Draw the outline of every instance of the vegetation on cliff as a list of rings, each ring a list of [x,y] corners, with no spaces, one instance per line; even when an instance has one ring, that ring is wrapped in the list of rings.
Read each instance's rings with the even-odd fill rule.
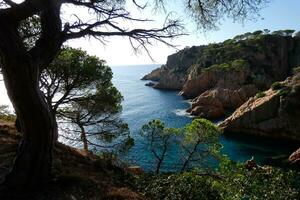
[[[242,133],[259,135],[269,137],[293,140],[294,141],[299,141],[300,125],[299,127],[300,113],[300,105],[299,101],[300,97],[300,73],[296,71],[293,76],[287,78],[285,81],[273,83],[270,89],[266,91],[258,93],[255,98],[251,98],[240,107],[229,117],[219,125],[227,132],[234,133]]]
[[[269,30],[250,32],[225,41],[221,43],[211,44],[204,46],[186,48],[168,57],[167,64],[144,77],[144,79],[159,80],[159,82],[153,87],[167,89],[176,89],[181,90],[180,94],[187,98],[194,98],[192,106],[188,111],[192,114],[210,119],[214,119],[224,116],[226,110],[234,110],[244,103],[250,97],[255,95],[258,91],[262,91],[270,87],[273,82],[282,81],[292,73],[293,69],[300,64],[300,39],[297,35],[293,36],[293,30],[286,30],[276,31],[271,34]],[[207,97],[212,100],[206,102]]]

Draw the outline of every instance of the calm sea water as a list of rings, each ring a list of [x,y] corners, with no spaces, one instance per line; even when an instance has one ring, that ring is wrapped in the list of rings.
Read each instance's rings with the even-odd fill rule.
[[[148,170],[150,170],[152,166],[152,158],[150,153],[146,150],[145,143],[139,135],[139,132],[142,126],[153,119],[159,119],[165,123],[168,127],[182,127],[193,120],[185,111],[189,106],[189,102],[178,95],[178,91],[158,90],[145,86],[148,81],[144,81],[140,80],[143,76],[159,66],[160,65],[138,65],[136,66],[116,66],[112,68],[114,74],[113,79],[113,84],[117,87],[124,97],[123,106],[122,119],[126,121],[129,125],[132,137],[135,139],[135,145],[130,151],[126,159],[134,164],[139,165]],[[287,142],[258,138],[241,136],[234,138],[229,138],[222,136],[219,141],[223,144],[223,148],[222,152],[228,155],[232,159],[236,161],[245,161],[249,159],[253,156],[259,163],[264,164],[274,163],[276,159],[287,155],[298,147]],[[171,154],[166,161],[164,165],[164,170],[172,170],[176,167],[174,161],[179,156],[177,148],[173,148]]]
[[[139,132],[142,126],[153,119],[159,119],[165,123],[168,127],[182,127],[193,120],[185,111],[189,106],[189,102],[178,95],[178,91],[157,90],[144,85],[149,81],[144,81],[140,80],[143,76],[159,66],[160,65],[139,65],[137,66],[116,66],[112,68],[114,74],[113,78],[113,82],[122,94],[124,96],[123,109],[121,116],[129,125],[132,137],[135,139],[135,145],[123,159],[132,164],[140,166],[147,170],[151,170],[153,166],[153,157],[146,149],[145,141],[139,136]],[[222,152],[228,155],[232,160],[244,162],[253,156],[260,164],[278,164],[277,159],[286,156],[298,148],[297,144],[292,144],[287,142],[253,137],[247,137],[242,135],[234,138],[220,137],[220,141],[223,145]],[[163,166],[163,170],[172,170],[176,169],[176,161],[180,155],[176,147],[172,147],[171,152]],[[1,80],[0,85],[0,104],[5,104],[10,105],[11,110],[13,109],[8,98],[6,92],[3,82]],[[69,141],[60,138],[59,140],[76,147],[81,147],[81,143]]]

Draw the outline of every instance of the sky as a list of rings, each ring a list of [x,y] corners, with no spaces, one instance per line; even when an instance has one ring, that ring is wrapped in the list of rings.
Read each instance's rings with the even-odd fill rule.
[[[216,42],[220,42],[246,32],[252,32],[256,30],[269,29],[272,31],[283,29],[289,29],[300,30],[300,0],[271,0],[271,3],[266,6],[267,7],[260,11],[261,17],[254,21],[247,21],[243,24],[235,23],[228,19],[222,22],[218,31],[212,31],[204,34],[196,30],[195,25],[191,20],[187,19],[185,21],[189,35],[174,39],[171,43],[178,45],[178,49],[183,48],[186,46],[201,45]],[[137,55],[134,53],[127,39],[123,38],[110,38],[105,46],[95,39],[80,39],[71,41],[66,44],[75,47],[79,47],[87,51],[90,55],[95,55],[102,59],[106,60],[110,66],[121,65],[156,64],[166,64],[167,56],[176,52],[177,50],[173,48],[169,48],[162,44],[156,44],[155,46],[149,47],[152,58],[153,57],[154,61],[150,59],[146,52],[142,52]],[[157,21],[150,24],[154,26],[159,26],[163,23],[164,19],[163,15],[150,12],[146,13],[137,13],[140,11],[135,11],[135,14],[141,14],[147,18],[153,18]],[[0,104],[10,104],[3,82],[1,80],[0,85]],[[173,10],[181,10],[177,8],[183,7],[177,2],[181,2],[184,0],[168,0],[169,4],[166,6]],[[184,11],[178,14],[180,17],[185,16]],[[148,28],[149,24],[144,28]]]
[[[223,20],[217,31],[211,31],[204,33],[196,30],[196,26],[191,19],[189,19],[184,11],[180,11],[182,6],[179,2],[183,0],[175,0],[173,1],[168,1],[167,8],[169,10],[178,10],[177,14],[180,18],[184,18],[184,23],[186,24],[188,36],[182,36],[171,41],[171,43],[176,45],[179,50],[187,46],[200,45],[217,42],[220,42],[246,32],[252,32],[257,30],[268,29],[272,31],[277,30],[289,29],[300,30],[300,0],[273,0],[261,10],[260,15],[256,20],[246,21],[243,24],[239,23],[233,23],[231,19]],[[110,66],[121,65],[156,64],[166,64],[167,56],[176,52],[177,49],[171,48],[159,43],[149,47],[151,55],[154,60],[151,60],[145,51],[135,54],[129,43],[127,38],[119,38],[115,37],[108,39],[105,46],[95,39],[79,39],[68,42],[67,45],[74,47],[79,47],[87,51],[90,55],[95,55],[102,59],[106,60]],[[165,15],[151,12],[141,13],[134,11],[132,15],[137,15],[142,14],[144,17],[153,19],[157,21],[150,25],[145,23],[144,28],[147,28],[152,25],[158,27],[163,23]],[[132,5],[128,7],[132,10]]]

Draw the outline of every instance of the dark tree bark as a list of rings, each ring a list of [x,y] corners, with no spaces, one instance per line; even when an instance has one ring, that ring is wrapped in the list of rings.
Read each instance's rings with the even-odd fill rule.
[[[0,52],[2,71],[8,95],[15,109],[23,136],[12,168],[6,176],[0,186],[0,199],[15,199],[13,198],[27,199],[36,192],[40,190],[50,180],[52,163],[52,151],[54,139],[57,135],[57,127],[56,122],[39,88],[39,72],[40,68],[50,62],[60,48],[62,41],[56,33],[60,33],[60,28],[59,9],[59,5],[52,4],[47,7],[52,8],[58,7],[58,9],[42,9],[41,16],[41,20],[49,22],[42,28],[44,32],[34,48],[29,53],[18,34],[17,28],[20,21],[19,17],[28,13],[22,12],[11,13],[7,11],[0,12],[0,39],[2,40],[0,44]],[[34,3],[28,7],[29,10],[24,9],[30,13],[30,8],[35,12]],[[53,23],[49,23],[51,18]]]
[[[17,59],[9,60],[8,59],[4,60],[3,69],[3,73],[7,91],[15,109],[20,123],[23,136],[12,170],[6,177],[5,182],[5,186],[6,192],[17,195],[29,193],[43,185],[49,180],[51,173],[53,139],[57,131],[55,124],[55,120],[52,115],[38,87],[38,74],[36,66],[32,66],[30,62],[22,57]]]
[[[15,199],[4,195],[10,194],[19,195],[29,194],[34,191],[39,191],[40,187],[50,180],[52,163],[52,150],[54,141],[57,137],[57,124],[39,88],[39,78],[41,69],[48,66],[54,58],[64,42],[69,39],[73,39],[88,36],[93,36],[103,42],[103,37],[114,36],[125,36],[129,38],[133,47],[137,48],[139,47],[147,49],[145,45],[151,44],[151,40],[159,41],[170,46],[173,46],[164,40],[169,39],[182,34],[177,31],[182,28],[178,21],[171,21],[161,28],[157,29],[135,29],[129,30],[116,26],[115,20],[136,21],[148,21],[131,18],[128,12],[121,7],[117,8],[108,1],[91,2],[87,1],[71,0],[26,0],[19,4],[4,0],[4,2],[8,5],[0,8],[0,60],[3,75],[8,94],[16,112],[23,138],[20,144],[13,167],[0,185],[0,199]],[[61,4],[68,3],[73,5],[87,8],[95,12],[98,20],[94,22],[95,16],[92,15],[93,20],[84,22],[80,19],[72,24],[66,22],[63,29],[60,14]],[[18,31],[18,28],[23,20],[27,20],[35,15],[39,16],[41,31],[37,40],[31,49],[27,49],[25,44]],[[137,47],[133,45],[132,41],[136,41]]]
[[[88,140],[87,139],[85,130],[83,126],[81,125],[79,125],[81,132],[81,139],[83,143],[83,147],[84,151],[88,152]]]

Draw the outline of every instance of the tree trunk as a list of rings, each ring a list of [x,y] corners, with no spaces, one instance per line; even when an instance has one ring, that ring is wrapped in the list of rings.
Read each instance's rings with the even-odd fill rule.
[[[8,195],[21,196],[31,194],[40,189],[50,180],[52,163],[52,158],[53,138],[57,133],[57,128],[52,114],[39,89],[38,80],[39,68],[33,65],[28,58],[20,56],[13,59],[3,59],[3,64],[2,66],[4,79],[7,91],[14,107],[20,124],[23,136],[12,168],[1,185],[0,199],[6,198],[9,199]],[[5,196],[1,198],[1,195]]]
[[[88,143],[85,130],[83,126],[79,125],[79,126],[81,130],[81,139],[83,143],[84,147],[83,149],[87,152],[88,152]]]

